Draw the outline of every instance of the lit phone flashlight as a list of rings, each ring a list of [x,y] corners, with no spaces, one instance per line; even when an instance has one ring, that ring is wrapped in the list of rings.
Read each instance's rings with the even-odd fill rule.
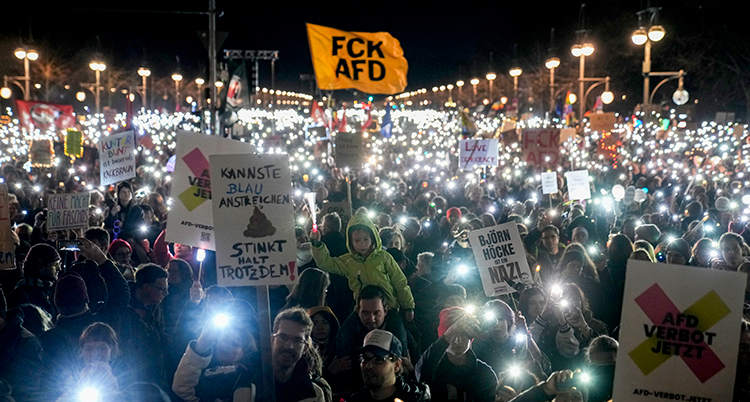
[[[226,315],[221,313],[214,316],[213,321],[214,325],[219,328],[222,328],[227,326],[229,322],[229,317]]]

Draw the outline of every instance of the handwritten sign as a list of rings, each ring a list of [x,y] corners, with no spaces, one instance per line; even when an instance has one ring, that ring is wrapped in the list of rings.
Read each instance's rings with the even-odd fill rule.
[[[50,167],[53,165],[54,155],[52,140],[46,139],[36,139],[31,142],[29,150],[29,158],[32,167]]]
[[[550,194],[557,193],[558,189],[557,172],[552,171],[550,172],[545,172],[541,173],[542,189],[543,194]]]
[[[100,185],[105,186],[127,180],[135,177],[135,163],[136,165],[134,131],[127,131],[122,133],[116,134],[101,138],[98,146],[100,163]]]
[[[522,139],[523,159],[528,165],[535,166],[549,165],[554,166],[559,165],[559,157],[560,129],[524,129],[522,133]]]
[[[581,170],[577,171],[572,171],[565,174],[567,180],[568,190],[568,200],[581,200],[590,199],[591,195],[588,171],[586,170]]]
[[[492,297],[515,292],[514,285],[521,282],[525,286],[533,286],[533,278],[527,262],[524,246],[516,222],[512,221],[507,223],[469,232],[468,237],[475,257],[486,296]]]
[[[364,159],[363,140],[361,133],[350,133],[338,132],[335,137],[335,156],[336,166],[341,168],[346,167],[353,169],[357,169],[361,168]]]
[[[294,227],[294,211],[291,194],[291,173],[288,155],[268,154],[246,154],[242,155],[213,155],[209,157],[213,194],[212,201],[216,243],[218,285],[225,286],[287,285],[294,283],[298,274],[296,264],[296,241]]]
[[[461,140],[459,145],[460,149],[460,156],[459,167],[464,170],[469,170],[476,167],[491,166],[498,166],[498,139],[478,140],[469,140]]]
[[[348,200],[344,200],[340,202],[334,202],[324,201],[322,208],[322,215],[324,215],[335,212],[339,215],[341,219],[342,229],[342,233],[345,232],[348,223],[351,218],[352,214],[352,209],[351,204]]]
[[[15,249],[11,235],[11,217],[9,211],[9,206],[8,189],[7,184],[0,184],[0,270],[11,269],[15,269]]]
[[[215,250],[213,215],[211,204],[211,184],[209,164],[209,156],[215,154],[241,154],[254,152],[255,148],[251,145],[244,142],[198,133],[179,131],[177,135],[176,157],[175,159],[172,192],[174,199],[169,215],[168,228],[166,235],[166,241],[183,244],[210,250]]]
[[[47,220],[47,228],[49,231],[79,228],[84,228],[88,227],[88,210],[90,202],[90,193],[71,193],[69,194],[49,194],[47,200],[48,215]]]
[[[616,401],[712,401],[731,402],[734,382],[736,373],[746,279],[746,273],[706,269],[628,260],[617,361],[612,399]]]

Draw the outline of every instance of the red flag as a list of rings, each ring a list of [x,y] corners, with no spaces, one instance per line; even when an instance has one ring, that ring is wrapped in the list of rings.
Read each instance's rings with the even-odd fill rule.
[[[363,123],[361,127],[363,132],[369,127],[372,122],[371,109],[371,107],[367,109],[367,113],[365,122]]]
[[[139,137],[138,138],[139,145],[140,145],[145,149],[153,150],[154,148],[154,144],[152,139],[150,133],[145,133],[145,134]]]
[[[74,127],[75,123],[75,118],[73,112],[73,107],[70,105],[62,105],[42,102],[17,100],[16,102],[20,123],[27,131],[31,133],[37,130],[43,133],[51,129],[58,131]]]
[[[314,100],[311,112],[311,117],[313,121],[318,123],[326,127],[330,125],[327,117],[323,109]]]
[[[342,117],[339,122],[338,131],[339,132],[346,132],[347,120],[346,115],[344,110]]]

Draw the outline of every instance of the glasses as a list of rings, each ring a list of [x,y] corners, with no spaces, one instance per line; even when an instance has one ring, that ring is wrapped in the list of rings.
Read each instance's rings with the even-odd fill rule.
[[[547,240],[559,238],[558,237],[557,235],[550,235],[548,236],[543,236],[542,239]]]
[[[164,294],[168,294],[168,287],[164,287],[164,288],[156,286],[157,285],[150,284],[146,284],[149,286],[159,291]]]
[[[278,334],[273,334],[273,338],[274,338],[282,342],[287,344],[291,344],[297,347],[304,345],[306,343],[305,339],[304,339],[300,337],[292,337],[282,333]]]
[[[386,360],[393,360],[392,358],[388,357],[385,358],[376,356],[371,357],[367,357],[363,355],[359,355],[359,360],[361,365],[366,365],[369,363],[371,363],[377,366],[384,364]]]

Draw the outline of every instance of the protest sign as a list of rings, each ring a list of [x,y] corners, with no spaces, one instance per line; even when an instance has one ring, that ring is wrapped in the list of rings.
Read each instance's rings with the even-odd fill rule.
[[[477,264],[485,293],[488,297],[492,297],[515,292],[514,286],[520,282],[525,286],[533,286],[533,278],[527,262],[525,249],[515,221],[469,232],[468,236]]]
[[[617,120],[614,112],[609,112],[607,113],[595,113],[589,115],[590,123],[590,127],[591,131],[597,131],[601,132],[606,131],[611,131],[614,127]]]
[[[559,143],[564,143],[568,141],[573,141],[577,137],[576,128],[563,128],[560,130],[560,134]]]
[[[731,402],[737,362],[746,280],[745,273],[660,264],[628,259],[617,361],[612,399],[616,401],[661,401],[666,400]]]
[[[543,194],[550,194],[557,193],[558,189],[557,172],[555,171],[548,172],[542,172],[541,174],[542,188]]]
[[[212,201],[216,242],[218,285],[226,286],[290,285],[294,283],[298,274],[296,264],[296,242],[294,226],[294,209],[291,199],[291,173],[288,154],[245,154],[241,155],[213,155],[209,156],[213,195]]]
[[[325,90],[355,88],[369,94],[395,94],[403,91],[407,84],[407,76],[408,64],[398,40],[386,32],[367,33],[343,31],[327,27],[307,23],[307,28],[310,50],[318,88]]]
[[[559,153],[560,129],[523,129],[522,134],[522,139],[523,159],[528,165],[535,166],[549,165],[556,166],[559,162]]]
[[[90,193],[71,193],[67,194],[49,194],[47,198],[47,227],[48,231],[82,228],[88,227],[88,212],[90,200]]]
[[[326,127],[320,126],[311,126],[307,128],[307,130],[308,138],[312,140],[316,141],[319,139],[324,139],[328,136]]]
[[[36,139],[31,142],[29,149],[29,159],[32,167],[51,167],[53,164],[55,155],[52,140],[48,139]]]
[[[463,170],[469,170],[476,167],[491,166],[498,166],[498,139],[478,140],[469,139],[460,141],[460,155],[459,168]]]
[[[100,174],[100,185],[105,186],[136,177],[135,176],[135,163],[136,165],[134,131],[126,131],[126,132],[115,134],[101,138],[99,142]]]
[[[361,133],[356,133],[338,132],[335,137],[335,156],[336,166],[340,168],[348,167],[352,169],[357,169],[361,168],[364,159],[363,140]]]
[[[590,199],[591,195],[588,171],[586,170],[580,170],[578,171],[572,171],[565,173],[568,190],[568,200],[581,200]]]
[[[15,269],[15,262],[14,258],[15,254],[15,249],[11,233],[11,217],[9,212],[8,185],[3,183],[0,186],[0,270],[9,269]]]
[[[246,154],[254,152],[255,148],[248,143],[197,133],[178,131],[177,136],[177,141],[172,190],[174,200],[169,213],[168,228],[165,239],[169,242],[184,244],[209,250],[215,250],[215,245],[213,222],[213,214],[211,204],[211,185],[209,165],[209,156],[215,154]]]
[[[325,201],[322,205],[322,215],[334,212],[338,213],[341,219],[342,228],[342,232],[345,232],[348,223],[351,218],[352,214],[352,209],[351,204],[348,200],[344,200],[339,202],[331,202]]]

